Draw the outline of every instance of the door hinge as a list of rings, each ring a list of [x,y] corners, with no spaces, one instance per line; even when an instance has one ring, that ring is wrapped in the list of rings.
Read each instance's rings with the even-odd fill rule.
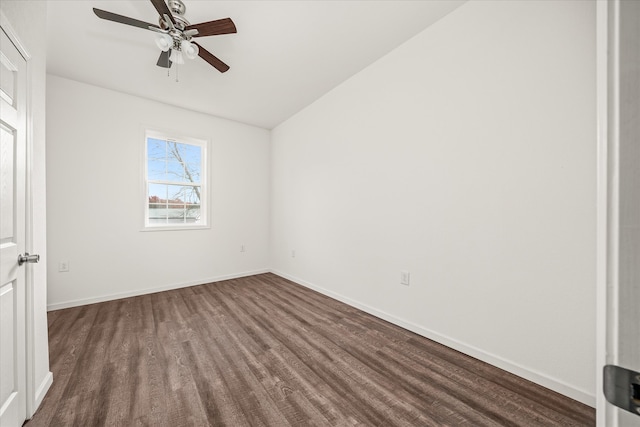
[[[603,372],[604,393],[608,402],[618,407],[640,416],[640,373],[614,365],[605,365]]]

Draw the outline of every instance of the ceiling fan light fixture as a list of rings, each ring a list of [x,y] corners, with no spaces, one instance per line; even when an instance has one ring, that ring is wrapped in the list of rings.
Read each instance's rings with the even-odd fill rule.
[[[198,46],[186,40],[182,40],[181,45],[181,49],[184,54],[190,59],[194,59],[198,56],[199,50]]]
[[[159,49],[160,49],[164,52],[168,51],[173,45],[173,41],[172,37],[167,34],[161,34],[156,37],[155,42]]]
[[[192,60],[197,56],[222,73],[229,71],[229,66],[206,49],[195,42],[191,42],[192,37],[203,37],[237,33],[235,25],[231,18],[223,18],[191,25],[184,15],[186,9],[182,0],[150,0],[158,15],[158,25],[96,8],[92,10],[98,18],[155,32],[157,36],[154,40],[157,46],[162,52],[156,64],[157,66],[169,69],[172,63],[185,64],[184,56]]]
[[[171,62],[178,64],[184,64],[184,59],[181,51],[176,49],[171,49],[171,53],[169,58]]]

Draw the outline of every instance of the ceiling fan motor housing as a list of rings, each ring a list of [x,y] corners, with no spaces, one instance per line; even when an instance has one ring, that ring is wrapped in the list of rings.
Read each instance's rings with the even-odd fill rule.
[[[168,2],[168,6],[171,11],[174,15],[184,15],[185,11],[186,11],[186,7],[182,1],[180,0],[169,0]]]

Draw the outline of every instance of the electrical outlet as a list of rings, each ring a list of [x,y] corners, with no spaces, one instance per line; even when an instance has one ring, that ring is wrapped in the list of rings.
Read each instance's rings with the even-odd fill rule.
[[[240,252],[245,252],[245,245],[241,245],[240,248]]]
[[[409,286],[410,282],[410,273],[407,271],[401,271],[400,274],[400,284],[404,285]]]
[[[58,269],[59,272],[68,272],[69,270],[69,262],[67,261],[61,261],[63,262],[59,262]]]
[[[295,250],[291,250],[291,257],[294,258],[296,257],[296,252]]]

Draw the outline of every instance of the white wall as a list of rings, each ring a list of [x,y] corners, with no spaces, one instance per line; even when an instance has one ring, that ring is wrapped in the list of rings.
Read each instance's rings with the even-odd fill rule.
[[[48,258],[49,308],[52,309],[161,290],[265,271],[268,267],[268,233],[269,131],[189,111],[155,102],[48,75],[47,86],[47,154],[49,254]],[[175,131],[179,134],[210,139],[211,216],[212,228],[205,230],[143,232],[142,154],[145,127]],[[60,261],[69,261],[70,272],[57,272]],[[240,253],[240,245],[245,245],[246,252]],[[167,84],[177,84],[168,79]]]
[[[47,3],[43,1],[19,1],[1,0],[0,9],[7,19],[31,57],[27,64],[31,82],[29,97],[29,108],[31,112],[30,135],[32,146],[31,171],[32,209],[32,235],[27,247],[31,252],[40,254],[43,261],[47,260],[46,217],[45,132],[46,54],[46,25]],[[32,292],[28,292],[27,297],[31,298],[33,306],[32,321],[32,336],[27,338],[33,342],[35,357],[28,369],[33,373],[32,384],[28,385],[28,394],[29,410],[33,411],[39,404],[51,383],[51,376],[49,369],[47,321],[46,311],[47,293],[46,261],[32,266]]]
[[[273,130],[271,161],[271,266],[276,272],[591,405],[595,403],[595,207],[596,203],[595,54],[595,1],[470,1]],[[411,272],[410,287],[399,285],[400,270]]]

